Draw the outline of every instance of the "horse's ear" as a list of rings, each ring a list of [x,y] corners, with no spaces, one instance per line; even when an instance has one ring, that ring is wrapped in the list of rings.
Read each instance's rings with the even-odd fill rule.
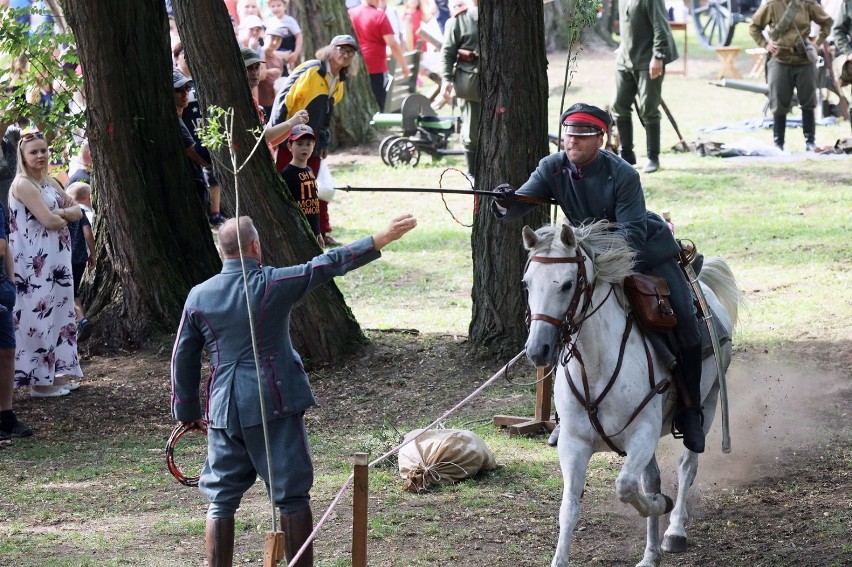
[[[570,249],[576,247],[577,243],[573,228],[569,224],[565,223],[562,225],[561,240],[566,247]]]
[[[529,226],[525,225],[522,230],[522,234],[525,247],[527,250],[531,250],[536,247],[536,246],[540,240],[538,236]]]

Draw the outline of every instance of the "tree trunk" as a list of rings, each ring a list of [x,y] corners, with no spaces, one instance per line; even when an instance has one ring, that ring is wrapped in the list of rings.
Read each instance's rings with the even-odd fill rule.
[[[482,112],[478,165],[475,177],[478,188],[491,188],[501,183],[519,187],[548,152],[547,129],[547,102],[548,88],[544,39],[543,7],[541,2],[519,2],[515,0],[480,0],[480,33]],[[524,347],[527,331],[524,319],[526,301],[520,282],[526,261],[521,236],[522,222],[499,221],[490,213],[491,199],[485,198],[475,212],[472,236],[473,260],[473,311],[468,337],[474,346],[484,347],[501,357],[512,356]],[[524,222],[536,228],[548,221],[546,208],[538,208],[525,217]],[[505,32],[512,29],[512,41],[506,41]]]
[[[85,73],[89,140],[95,164],[93,198],[96,210],[97,266],[86,302],[90,319],[97,321],[96,339],[111,345],[130,346],[146,342],[154,332],[173,332],[178,322],[185,297],[191,286],[217,272],[219,263],[202,206],[193,187],[179,135],[171,81],[166,14],[162,0],[140,0],[124,3],[119,10],[110,0],[63,1],[65,18],[76,33],[78,53]]]
[[[203,109],[213,105],[234,111],[233,144],[239,165],[248,157],[255,143],[255,132],[261,127],[249,89],[243,62],[224,4],[219,0],[173,0],[176,21]],[[251,216],[260,232],[265,264],[282,266],[305,263],[321,252],[303,214],[296,204],[282,179],[275,171],[274,162],[266,144],[262,143],[238,177],[237,188],[227,147],[211,151],[216,161],[216,174],[222,186],[222,202],[234,211],[239,197],[240,214]],[[294,345],[304,357],[316,362],[331,362],[350,352],[365,339],[358,324],[335,284],[331,282],[314,290],[293,312],[291,328]]]
[[[331,127],[332,133],[332,150],[337,147],[348,147],[366,143],[372,140],[374,134],[369,124],[373,114],[379,110],[371,90],[369,80],[362,58],[358,56],[355,62],[359,68],[357,75],[346,80],[346,93],[342,101],[335,109]],[[343,0],[296,0],[296,13],[305,14],[299,21],[303,34],[305,60],[313,59],[316,51],[327,45],[335,35],[346,34],[356,36]]]

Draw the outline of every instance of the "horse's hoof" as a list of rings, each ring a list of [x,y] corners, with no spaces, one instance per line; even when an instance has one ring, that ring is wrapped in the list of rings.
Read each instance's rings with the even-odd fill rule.
[[[668,514],[673,510],[674,504],[673,500],[665,494],[661,494],[661,495],[665,500],[666,504],[664,514]]]
[[[636,567],[660,567],[661,558],[658,554],[654,555],[650,555],[646,554],[641,562],[636,565]]]
[[[687,549],[687,539],[685,536],[673,535],[665,535],[662,544],[662,549],[669,553],[684,553]]]

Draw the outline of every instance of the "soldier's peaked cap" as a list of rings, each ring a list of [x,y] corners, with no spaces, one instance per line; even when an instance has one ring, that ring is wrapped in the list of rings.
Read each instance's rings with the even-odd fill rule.
[[[595,106],[584,103],[576,103],[564,111],[561,116],[560,122],[563,124],[585,124],[594,126],[598,128],[603,132],[607,131],[612,123],[612,117],[608,112]]]

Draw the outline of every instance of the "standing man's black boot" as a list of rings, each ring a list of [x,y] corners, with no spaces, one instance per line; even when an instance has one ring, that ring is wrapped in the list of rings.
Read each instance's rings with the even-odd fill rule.
[[[660,141],[660,123],[651,124],[646,122],[645,127],[646,131],[647,153],[648,160],[643,169],[643,173],[652,173],[658,171],[660,167],[659,160],[661,142]]]
[[[786,125],[786,114],[777,114],[773,116],[773,138],[775,147],[783,151],[784,149]]]
[[[619,141],[619,155],[631,165],[636,165],[636,159],[633,147],[633,127],[631,118],[624,119],[620,117],[616,122],[616,126],[618,131]]]
[[[816,150],[815,139],[815,118],[814,109],[802,109],[802,124],[806,145],[806,152],[813,152]]]
[[[215,519],[207,518],[206,523],[205,537],[207,561],[208,567],[232,567],[233,563],[234,539],[234,518],[227,518]]]

